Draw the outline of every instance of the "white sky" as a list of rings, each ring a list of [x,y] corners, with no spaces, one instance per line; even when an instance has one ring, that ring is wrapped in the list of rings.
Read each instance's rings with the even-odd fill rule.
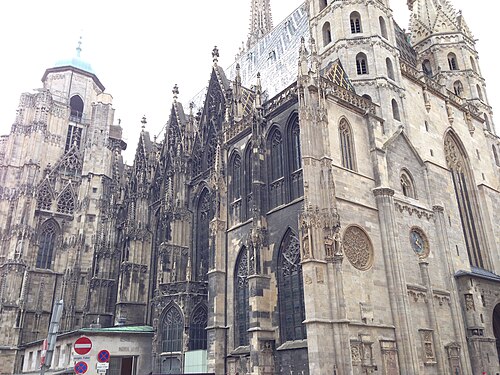
[[[208,83],[212,61],[210,53],[216,44],[220,52],[219,64],[223,67],[229,66],[242,43],[247,37],[250,13],[250,0],[193,0],[189,1],[155,0],[129,1],[101,0],[70,1],[66,0],[25,0],[21,1],[0,1],[0,69],[3,74],[0,92],[0,134],[7,134],[14,119],[20,94],[42,86],[40,80],[46,68],[52,67],[56,60],[73,57],[79,36],[83,33],[82,58],[90,62],[100,80],[114,99],[112,104],[116,110],[115,124],[120,117],[128,147],[125,155],[128,162],[132,162],[141,125],[140,120],[144,114],[148,118],[147,130],[156,135],[168,119],[172,98],[172,87],[177,83],[180,90],[179,100],[188,108],[188,101]],[[457,10],[461,9],[470,28],[476,38],[480,59],[480,67],[487,84],[489,102],[498,112],[500,97],[499,75],[495,75],[495,64],[498,60],[498,33],[495,26],[499,19],[500,3],[496,0],[451,0]],[[270,0],[275,26],[304,1],[302,0]],[[403,28],[407,27],[409,14],[405,0],[391,0],[397,23]]]

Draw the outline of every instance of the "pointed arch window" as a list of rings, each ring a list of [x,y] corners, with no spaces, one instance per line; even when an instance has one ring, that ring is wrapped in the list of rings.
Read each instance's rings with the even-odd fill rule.
[[[470,57],[470,60],[472,69],[476,74],[477,72],[477,67],[474,59],[471,55]]]
[[[269,166],[270,172],[270,208],[274,208],[284,203],[284,182],[283,159],[283,139],[280,131],[276,126],[270,134],[268,141],[268,145],[270,152],[270,162]]]
[[[400,113],[398,104],[395,99],[392,99],[391,103],[392,107],[393,118],[398,121],[401,121]]]
[[[339,131],[341,152],[342,164],[343,167],[354,171],[356,168],[353,136],[350,124],[348,122],[346,119],[341,119],[339,126]]]
[[[454,82],[453,87],[455,95],[461,97],[463,96],[464,88],[462,82],[459,80],[458,80]]]
[[[37,209],[42,210],[51,210],[53,196],[48,182],[49,181],[45,180],[40,188],[37,193]]]
[[[429,77],[432,77],[433,73],[432,68],[432,66],[429,60],[427,59],[422,62],[422,70],[425,75]]]
[[[453,53],[449,53],[448,56],[449,69],[452,70],[456,70],[460,69],[458,67],[457,58],[455,54]]]
[[[379,18],[379,22],[381,34],[383,38],[388,39],[388,35],[387,30],[385,19],[381,16]]]
[[[57,223],[53,220],[48,220],[44,222],[40,228],[39,241],[39,245],[36,263],[37,268],[47,269],[51,268],[56,239],[59,232],[59,227]]]
[[[327,0],[319,0],[319,9],[320,11],[326,8],[327,4]]]
[[[290,230],[285,235],[280,246],[278,260],[278,295],[280,314],[280,330],[282,342],[305,339],[306,337],[306,326],[302,323],[305,319],[304,294],[299,241],[295,234]]]
[[[249,325],[249,314],[250,308],[249,304],[248,281],[248,252],[245,246],[241,250],[236,262],[234,286],[235,289],[234,294],[234,311],[235,321],[234,325],[235,335],[235,346],[245,346],[249,345],[248,331]]]
[[[207,309],[204,305],[199,305],[193,312],[191,316],[191,320],[189,328],[189,350],[207,350],[207,335],[206,326],[207,328],[208,314]]]
[[[402,192],[404,196],[415,199],[417,198],[416,193],[415,187],[412,176],[411,175],[407,170],[402,170],[401,174],[400,175],[400,183]]]
[[[251,142],[246,147],[244,158],[244,183],[245,199],[244,206],[245,214],[244,216],[246,220],[250,219],[252,216],[252,207],[253,203],[252,198],[252,180],[253,182],[252,173],[252,155],[253,151]]]
[[[205,188],[201,193],[198,200],[197,211],[196,231],[195,236],[196,240],[195,267],[195,275],[197,280],[202,281],[206,281],[209,268],[210,240],[210,235],[209,226],[213,216],[212,204],[209,191]]]
[[[175,306],[171,306],[166,312],[163,317],[161,321],[161,352],[171,353],[172,352],[181,352],[183,348],[183,344],[184,322],[183,318],[182,313],[179,308]]]
[[[477,93],[478,93],[478,97],[482,102],[484,99],[483,94],[480,86],[478,85],[476,85]]]
[[[485,112],[484,115],[484,122],[485,126],[488,131],[491,131],[491,128],[489,118],[487,114]]]
[[[386,64],[387,74],[389,78],[390,79],[394,80],[395,79],[394,70],[392,62],[390,58],[386,58]]]
[[[499,167],[500,167],[500,161],[497,150],[495,146],[496,145],[492,145],[492,150],[496,166]]]
[[[290,198],[293,200],[303,196],[303,182],[302,161],[299,120],[298,115],[294,112],[288,123],[288,140],[287,144],[289,149],[289,157],[290,179]]]
[[[481,250],[481,229],[477,223],[477,200],[475,196],[473,179],[468,159],[458,138],[450,131],[445,137],[444,146],[446,161],[451,173],[457,202],[463,231],[470,263],[473,266],[485,268],[486,264],[486,260]]]
[[[64,190],[59,197],[57,203],[57,212],[65,214],[73,214],[75,207],[75,199],[73,193],[70,188],[69,185],[68,187],[64,189]]]
[[[352,12],[350,16],[350,21],[351,33],[353,34],[357,33],[361,33],[362,31],[361,17],[359,13],[355,11],[356,12]]]
[[[368,67],[367,58],[365,54],[363,53],[358,53],[356,57],[356,64],[357,74],[359,75],[363,75],[368,74]]]
[[[326,46],[332,42],[331,29],[330,24],[329,22],[325,22],[322,29],[323,39],[323,46]]]
[[[241,156],[236,152],[231,156],[230,163],[230,182],[229,187],[231,213],[231,217],[232,221],[237,222],[241,221],[241,208],[242,204],[241,200],[242,190],[242,173]]]

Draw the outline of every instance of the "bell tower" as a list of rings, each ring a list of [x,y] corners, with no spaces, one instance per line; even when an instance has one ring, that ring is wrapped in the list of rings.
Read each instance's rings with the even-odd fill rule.
[[[408,6],[411,12],[410,25],[412,44],[417,53],[417,67],[423,71],[427,76],[436,80],[449,91],[470,104],[478,111],[482,113],[485,129],[492,132],[494,128],[491,123],[492,111],[487,98],[485,81],[481,74],[474,37],[469,29],[461,12],[457,12],[448,0],[408,0]]]

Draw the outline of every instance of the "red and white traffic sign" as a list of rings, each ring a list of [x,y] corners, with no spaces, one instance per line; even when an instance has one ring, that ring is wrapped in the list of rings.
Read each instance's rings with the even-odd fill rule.
[[[90,351],[92,347],[92,342],[88,337],[84,336],[83,336],[76,340],[73,346],[76,353],[80,355],[84,355],[90,352]]]

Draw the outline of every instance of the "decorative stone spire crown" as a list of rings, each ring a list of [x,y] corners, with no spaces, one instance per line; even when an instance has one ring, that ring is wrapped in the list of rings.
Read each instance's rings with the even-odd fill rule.
[[[253,45],[273,28],[272,21],[271,9],[270,4],[270,0],[251,0],[251,11],[250,28],[249,35],[247,43],[248,48],[252,47]]]

